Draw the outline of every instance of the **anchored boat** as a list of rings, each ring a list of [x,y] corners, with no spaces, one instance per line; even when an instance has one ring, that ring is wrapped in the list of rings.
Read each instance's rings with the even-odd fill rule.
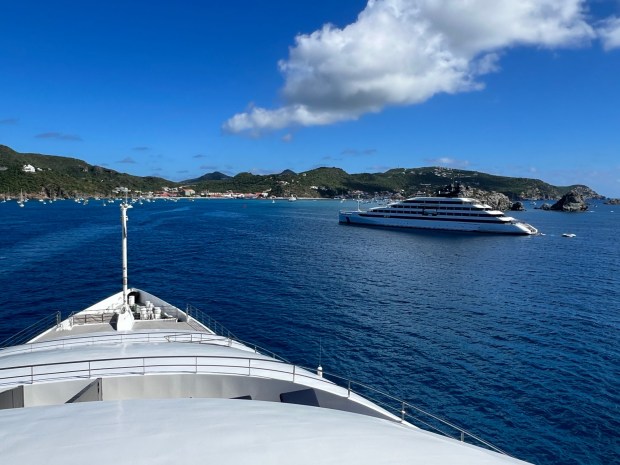
[[[523,235],[533,235],[539,233],[536,228],[526,223],[520,221],[475,199],[463,197],[415,197],[397,202],[393,202],[387,205],[374,207],[364,211],[359,209],[351,211],[340,211],[339,216],[339,222],[344,224],[437,230]]]
[[[122,203],[123,283],[122,291],[64,319],[57,313],[12,338],[0,352],[0,456],[5,464],[42,462],[48,464],[85,463],[89,465],[222,462],[240,464],[390,463],[425,464],[523,464],[489,443],[417,407],[366,386],[312,369],[296,366],[260,348],[239,340],[218,323],[189,305],[183,310],[144,290],[127,287],[127,209],[132,206]]]

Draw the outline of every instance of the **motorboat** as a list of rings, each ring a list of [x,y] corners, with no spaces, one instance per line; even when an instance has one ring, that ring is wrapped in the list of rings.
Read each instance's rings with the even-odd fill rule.
[[[189,305],[182,309],[143,289],[128,287],[127,256],[127,202],[121,203],[122,240],[122,291],[65,318],[55,312],[6,341],[0,355],[0,456],[5,464],[27,463],[108,465],[168,463],[299,464],[486,464],[525,464],[479,437],[416,406],[359,383],[324,372],[321,366],[315,369],[298,366],[266,350],[239,339],[206,314]]]

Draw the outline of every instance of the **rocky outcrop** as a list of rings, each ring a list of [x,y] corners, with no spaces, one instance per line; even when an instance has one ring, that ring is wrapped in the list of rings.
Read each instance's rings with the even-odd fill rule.
[[[518,201],[514,203],[513,203],[510,208],[511,211],[525,211],[525,208],[522,202]]]
[[[620,199],[616,198],[611,198],[604,202],[605,204],[610,205],[620,205]]]
[[[557,202],[550,207],[551,210],[567,212],[579,212],[586,211],[588,208],[583,196],[577,191],[571,191],[566,194]]]
[[[582,196],[585,199],[604,199],[604,196],[600,195],[593,190],[587,186],[583,185],[576,185],[572,187],[570,191]]]
[[[468,186],[457,182],[458,183],[451,184],[438,191],[436,195],[450,197],[467,197],[479,200],[493,208],[498,210],[505,211],[511,209],[512,203],[508,197],[504,194],[496,192],[490,192]]]

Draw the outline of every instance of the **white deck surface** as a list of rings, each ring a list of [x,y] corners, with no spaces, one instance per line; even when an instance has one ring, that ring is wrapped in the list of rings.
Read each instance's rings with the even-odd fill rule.
[[[77,351],[75,347],[57,347],[31,351],[0,353],[0,368],[16,366],[69,363],[79,361],[107,360],[111,359],[122,360],[126,358],[145,357],[176,357],[180,358],[200,356],[226,358],[236,358],[274,361],[269,357],[246,350],[242,350],[234,347],[222,346],[211,344],[158,342],[144,343],[131,343],[115,341],[111,341],[107,343],[82,346]]]
[[[55,339],[69,336],[80,335],[95,333],[118,333],[110,323],[97,323],[91,324],[74,325],[71,330],[60,330],[47,333],[37,340],[42,341]],[[201,327],[198,323],[190,324],[186,322],[182,322],[163,320],[150,320],[142,321],[138,320],[134,322],[133,332],[148,330],[194,331],[200,331]],[[207,332],[203,328],[202,332]]]
[[[26,464],[30,463],[107,465],[203,464],[208,463],[255,464],[361,464],[490,465],[526,463],[423,431],[404,427],[399,424],[360,415],[320,408],[269,402],[216,399],[171,399],[98,402],[6,410],[0,411],[0,455],[3,464]]]

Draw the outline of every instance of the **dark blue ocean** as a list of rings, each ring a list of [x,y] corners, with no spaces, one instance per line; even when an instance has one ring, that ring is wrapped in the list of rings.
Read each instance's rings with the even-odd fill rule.
[[[302,366],[317,367],[320,357],[324,370],[367,383],[427,409],[484,437],[517,457],[539,464],[607,464],[620,462],[620,206],[592,205],[590,213],[570,214],[532,210],[513,215],[536,226],[545,235],[529,237],[395,231],[338,225],[337,210],[356,205],[331,201],[280,201],[210,200],[138,203],[129,212],[129,282],[183,308],[188,302],[210,314],[241,339],[263,346]],[[68,201],[45,204],[31,201],[22,209],[14,201],[0,205],[0,341],[57,309],[68,315],[121,290],[119,203],[103,207],[101,201],[91,200],[87,206]],[[573,239],[560,236],[566,232],[577,234]]]

